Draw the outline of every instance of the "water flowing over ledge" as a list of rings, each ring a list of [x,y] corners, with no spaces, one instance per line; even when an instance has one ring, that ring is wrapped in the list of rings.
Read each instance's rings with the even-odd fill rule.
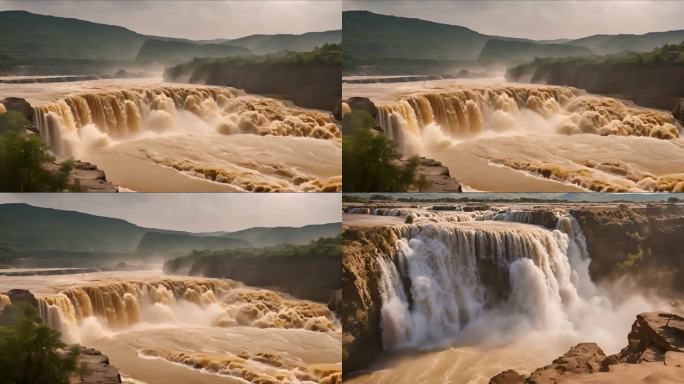
[[[332,115],[325,112],[295,107],[288,102],[247,94],[234,88],[170,83],[154,78],[137,79],[98,80],[49,84],[38,86],[31,84],[0,84],[0,92],[23,97],[32,107],[32,120],[41,137],[59,158],[74,158],[92,163],[105,172],[108,180],[126,190],[149,192],[195,191],[306,192],[333,192],[341,190],[341,132]]]
[[[593,95],[571,87],[505,83],[494,79],[473,79],[460,81],[440,80],[406,83],[398,85],[358,84],[344,85],[345,97],[359,96],[368,97],[375,103],[378,124],[383,133],[397,143],[400,150],[407,155],[419,155],[436,159],[449,168],[451,175],[472,189],[487,191],[532,191],[671,192],[684,191],[684,167],[670,159],[684,159],[684,146],[681,136],[681,128],[670,112],[639,107],[615,98]],[[349,105],[343,105],[343,110],[349,111]]]

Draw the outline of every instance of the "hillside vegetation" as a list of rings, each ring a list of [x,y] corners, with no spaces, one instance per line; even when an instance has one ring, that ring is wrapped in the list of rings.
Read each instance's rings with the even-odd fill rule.
[[[443,24],[419,19],[377,14],[366,11],[344,11],[343,16],[344,52],[344,68],[347,73],[379,73],[414,74],[436,73],[453,74],[460,69],[495,63],[516,64],[544,57],[568,57],[615,53],[628,51],[645,52],[666,44],[680,43],[684,39],[684,30],[648,33],[640,35],[627,34],[613,35],[594,35],[579,39],[560,39],[552,41],[534,40],[486,35],[462,26]]]
[[[317,239],[305,245],[292,245],[288,244],[262,248],[253,248],[216,251],[196,251],[187,256],[167,261],[164,265],[164,272],[169,273],[220,278],[228,278],[240,281],[249,285],[273,288],[290,293],[301,298],[318,301],[327,301],[335,290],[341,288],[341,239],[338,228],[336,236]]]
[[[161,63],[172,64],[185,62],[197,57],[208,58],[239,56],[249,55],[250,51],[245,48],[237,46],[222,44],[201,44],[185,41],[169,41],[150,39],[144,42],[137,56],[137,61],[145,63]]]

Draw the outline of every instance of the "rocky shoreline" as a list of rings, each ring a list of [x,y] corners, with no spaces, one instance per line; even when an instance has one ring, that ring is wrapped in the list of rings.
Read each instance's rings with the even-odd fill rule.
[[[637,315],[627,339],[628,343],[619,353],[607,356],[596,343],[590,342],[578,344],[548,365],[537,369],[529,377],[512,370],[506,370],[491,378],[488,384],[545,384],[568,383],[625,383],[626,377],[633,382],[658,383],[680,382],[684,375],[684,318],[676,314],[661,312],[650,312]]]

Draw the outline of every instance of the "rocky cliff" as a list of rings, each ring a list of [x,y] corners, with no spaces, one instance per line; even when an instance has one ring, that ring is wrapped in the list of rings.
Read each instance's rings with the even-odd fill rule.
[[[164,76],[167,81],[181,82],[186,81],[191,83],[228,86],[243,89],[247,92],[283,98],[291,100],[298,106],[333,111],[339,104],[341,97],[341,64],[295,64],[273,63],[257,63],[249,65],[242,65],[217,62],[207,62],[205,63],[191,63],[187,65],[167,69]]]
[[[625,276],[631,276],[639,286],[654,288],[666,295],[676,292],[684,294],[684,282],[681,278],[684,267],[684,260],[681,256],[681,237],[684,232],[684,205],[675,205],[631,206],[626,204],[585,206],[571,210],[572,215],[577,219],[587,240],[587,249],[591,256],[590,273],[593,280],[616,279]]]
[[[396,252],[394,242],[394,236],[392,230],[387,227],[343,227],[342,285],[344,301],[342,305],[343,343],[343,364],[345,373],[351,372],[366,367],[382,353],[382,343],[380,329],[380,312],[382,303],[380,294],[379,281],[381,274],[381,268],[378,260],[382,258],[394,258]]]
[[[622,64],[616,63],[577,64],[569,63],[546,63],[537,65],[533,64],[520,66],[509,69],[506,73],[506,79],[510,81],[519,81],[543,84],[566,85],[584,89],[590,93],[614,95],[632,100],[638,105],[672,111],[680,98],[684,95],[684,66],[675,64],[647,65]]]

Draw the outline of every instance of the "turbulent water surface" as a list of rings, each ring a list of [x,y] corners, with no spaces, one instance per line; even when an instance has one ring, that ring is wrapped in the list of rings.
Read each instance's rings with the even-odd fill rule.
[[[637,107],[614,98],[591,95],[571,87],[506,83],[500,79],[471,79],[467,80],[440,80],[391,84],[343,84],[344,97],[367,96],[378,105],[378,121],[385,134],[396,142],[404,153],[423,155],[437,159],[449,167],[451,174],[472,189],[490,191],[605,191],[684,191],[684,141],[680,136],[681,128],[669,112]]]
[[[297,108],[276,100],[248,95],[234,88],[165,83],[158,79],[120,79],[41,84],[0,84],[0,94],[26,98],[34,108],[34,120],[41,136],[57,155],[92,161],[105,171],[111,181],[133,191],[337,191],[341,189],[340,130],[328,113]]]
[[[380,259],[381,319],[382,344],[387,356],[368,370],[348,380],[354,383],[487,383],[491,377],[506,369],[527,373],[550,362],[579,342],[595,341],[608,353],[617,353],[625,344],[628,331],[636,313],[670,307],[660,300],[636,295],[617,297],[610,287],[598,287],[592,281],[587,270],[591,259],[586,249],[586,241],[578,222],[562,207],[549,212],[555,219],[555,229],[538,225],[539,217],[531,208],[507,207],[472,212],[452,211],[434,211],[418,208],[351,208],[344,219],[346,225],[373,225],[362,217],[411,217],[412,225],[380,220],[374,224],[393,227],[396,259]]]
[[[151,384],[160,383],[339,383],[341,373],[340,352],[341,339],[339,323],[325,305],[291,298],[273,291],[250,288],[231,280],[166,276],[158,272],[149,271],[47,276],[0,277],[0,292],[15,288],[30,289],[39,301],[40,315],[44,322],[61,332],[64,341],[94,347],[108,354],[112,363],[129,379]],[[0,307],[9,303],[9,297],[0,296]]]

